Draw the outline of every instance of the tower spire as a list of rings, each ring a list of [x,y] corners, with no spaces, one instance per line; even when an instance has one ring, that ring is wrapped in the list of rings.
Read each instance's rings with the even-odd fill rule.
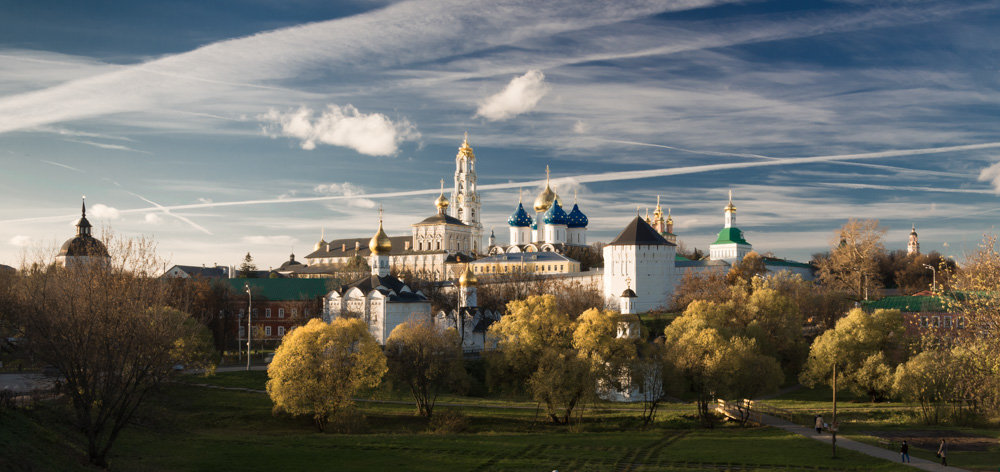
[[[86,210],[85,199],[86,199],[85,195],[83,196],[82,197],[82,217],[86,218]]]

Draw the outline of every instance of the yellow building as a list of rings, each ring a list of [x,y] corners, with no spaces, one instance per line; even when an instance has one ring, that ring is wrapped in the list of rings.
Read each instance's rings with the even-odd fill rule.
[[[474,261],[470,264],[474,273],[484,275],[515,273],[527,273],[544,275],[553,274],[563,274],[580,272],[580,262],[555,252],[519,252],[517,253],[503,253],[494,255]]]

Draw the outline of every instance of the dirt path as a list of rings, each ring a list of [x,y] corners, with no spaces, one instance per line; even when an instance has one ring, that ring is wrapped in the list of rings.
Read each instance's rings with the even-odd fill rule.
[[[874,457],[894,462],[900,462],[900,453],[842,437],[837,437],[837,447],[851,450]],[[763,422],[768,425],[828,444],[832,443],[832,436],[828,433],[817,434],[815,430],[789,422],[783,419],[767,415],[761,415]],[[959,472],[965,470],[954,467],[945,467],[937,463],[923,459],[912,457],[912,462],[906,464],[916,468],[929,471],[952,471]]]

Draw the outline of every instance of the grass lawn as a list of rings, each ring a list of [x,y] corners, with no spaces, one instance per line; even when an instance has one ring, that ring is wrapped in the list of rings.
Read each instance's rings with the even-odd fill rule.
[[[874,403],[845,391],[839,391],[838,396],[838,420],[841,426],[841,434],[850,438],[896,451],[904,438],[909,441],[912,456],[937,461],[935,454],[938,441],[943,437],[953,444],[949,449],[949,465],[975,470],[996,471],[1000,463],[1000,429],[995,422],[977,427],[963,427],[951,425],[924,425],[919,416],[919,405],[897,402]],[[818,387],[814,389],[802,388],[760,403],[793,411],[797,423],[811,425],[813,415],[822,414],[828,423],[832,417],[831,390],[827,387]],[[960,443],[974,438],[975,445],[964,446]]]
[[[466,432],[443,434],[428,433],[427,420],[414,416],[413,405],[391,403],[361,403],[357,411],[366,418],[355,434],[317,433],[310,420],[271,414],[271,403],[265,394],[206,388],[181,383],[168,385],[151,400],[149,409],[124,430],[111,455],[112,471],[268,471],[282,470],[521,471],[572,470],[576,471],[771,470],[905,470],[900,465],[845,451],[840,459],[832,460],[825,445],[771,428],[742,428],[722,425],[710,431],[697,426],[691,406],[673,404],[664,409],[654,427],[642,430],[636,412],[597,405],[587,410],[581,423],[567,427],[545,424],[529,402],[508,402],[503,409],[481,408],[474,402],[504,403],[502,398],[455,398],[463,407],[439,406],[436,412],[459,411],[469,420]],[[15,412],[0,416],[0,470],[92,470],[81,464],[83,454],[63,406],[52,404],[27,412]],[[238,372],[209,377],[211,383],[229,386],[259,387],[262,372]]]

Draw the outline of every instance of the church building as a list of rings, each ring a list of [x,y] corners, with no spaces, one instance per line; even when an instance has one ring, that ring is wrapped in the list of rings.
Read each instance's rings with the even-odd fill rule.
[[[69,267],[97,261],[108,261],[110,256],[107,249],[103,243],[92,236],[92,226],[86,217],[85,198],[82,204],[82,214],[76,225],[77,231],[75,236],[64,243],[61,247],[55,259],[56,263],[64,267]]]
[[[509,245],[505,246],[495,245],[495,238],[491,237],[491,245],[488,251],[491,255],[526,252],[554,252],[563,254],[569,246],[587,246],[586,232],[589,221],[575,200],[571,212],[566,212],[559,197],[551,187],[548,165],[546,167],[546,186],[534,201],[533,209],[536,215],[531,217],[525,209],[520,198],[514,211],[507,220],[510,232]]]

